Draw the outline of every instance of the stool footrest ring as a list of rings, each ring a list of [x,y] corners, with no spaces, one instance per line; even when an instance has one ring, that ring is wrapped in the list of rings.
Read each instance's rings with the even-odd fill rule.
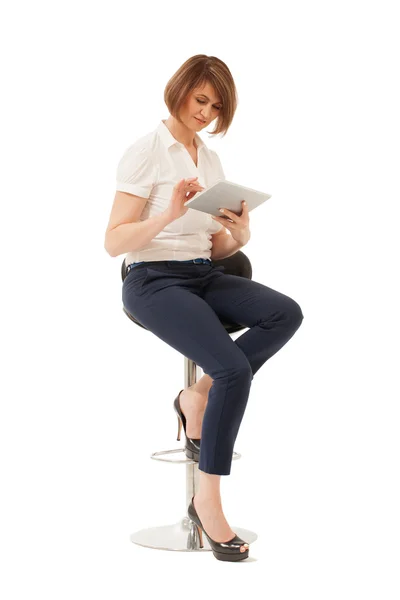
[[[178,449],[159,451],[151,454],[150,458],[155,460],[159,460],[164,462],[177,463],[194,464],[198,464],[198,462],[190,459],[186,457],[182,459],[174,458],[170,455],[174,455],[178,453],[184,453],[184,448],[180,448],[182,449]],[[239,453],[233,451],[232,460],[236,460],[242,457]],[[161,458],[164,456],[171,456],[171,458]]]

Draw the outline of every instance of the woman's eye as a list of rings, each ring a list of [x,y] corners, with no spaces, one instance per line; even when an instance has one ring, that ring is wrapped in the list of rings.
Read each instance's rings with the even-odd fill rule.
[[[204,102],[206,101],[202,101],[198,99],[197,100],[198,102],[202,104],[206,103]],[[213,107],[216,108],[218,110],[222,109],[220,108],[222,107]]]

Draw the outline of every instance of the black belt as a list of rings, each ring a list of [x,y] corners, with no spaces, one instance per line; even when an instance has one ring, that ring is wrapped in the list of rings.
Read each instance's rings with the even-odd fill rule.
[[[167,261],[158,261],[161,262],[169,262],[186,263],[203,264],[207,264],[211,265],[212,263],[211,259],[197,258],[195,259],[186,260],[180,261],[175,260]],[[132,263],[128,265],[126,270],[126,274],[128,274],[131,269],[138,265],[142,264],[146,264],[146,262],[158,262],[156,261],[142,261],[140,262]]]

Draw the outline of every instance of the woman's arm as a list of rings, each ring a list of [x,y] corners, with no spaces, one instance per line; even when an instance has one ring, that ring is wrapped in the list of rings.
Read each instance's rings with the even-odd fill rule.
[[[219,233],[212,235],[212,239],[211,260],[220,260],[224,258],[228,257],[236,253],[236,252],[245,245],[234,240],[230,234],[217,232]]]

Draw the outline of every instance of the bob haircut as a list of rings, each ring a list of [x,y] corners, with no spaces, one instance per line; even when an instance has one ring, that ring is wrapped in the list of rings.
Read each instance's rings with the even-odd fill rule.
[[[189,94],[195,89],[202,86],[207,82],[211,84],[221,99],[222,106],[218,114],[215,128],[211,135],[222,133],[224,137],[232,122],[238,103],[237,91],[230,70],[224,62],[216,57],[200,54],[192,57],[185,61],[168,82],[164,91],[164,100],[172,116],[182,123],[179,113]]]

